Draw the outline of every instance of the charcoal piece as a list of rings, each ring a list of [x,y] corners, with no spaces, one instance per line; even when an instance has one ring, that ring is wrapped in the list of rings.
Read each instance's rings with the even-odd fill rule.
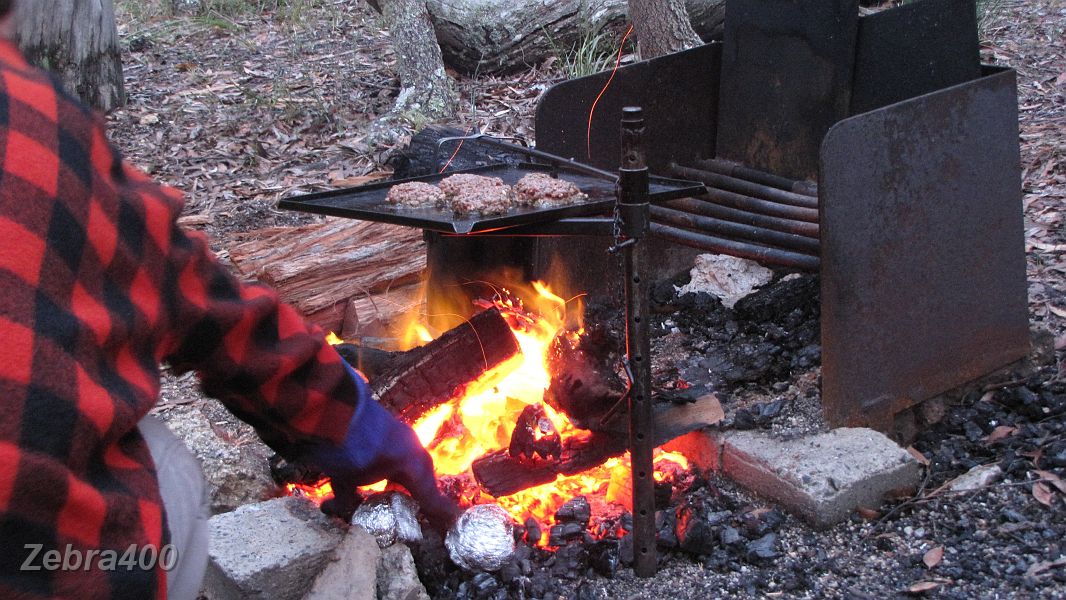
[[[521,568],[517,561],[513,558],[502,566],[499,572],[499,577],[502,582],[506,583],[510,583],[522,575]]]
[[[591,517],[591,507],[586,497],[582,496],[578,496],[568,501],[561,506],[555,515],[555,519],[557,523],[573,522],[582,524],[583,527],[587,527]]]
[[[620,554],[620,542],[616,539],[604,539],[596,542],[589,546],[589,562],[591,567],[600,575],[607,578],[612,578],[616,575],[621,563]]]
[[[499,588],[499,583],[493,575],[489,573],[483,572],[475,575],[470,581],[473,592],[477,598],[482,598],[491,597]]]
[[[658,548],[670,549],[678,547],[678,539],[676,535],[676,516],[674,511],[666,510],[660,510],[655,513],[656,539]]]
[[[775,509],[759,509],[744,514],[741,519],[745,534],[750,538],[758,538],[778,528],[784,521],[784,515],[779,511]]]
[[[737,430],[751,430],[756,428],[756,423],[755,418],[751,411],[746,408],[743,408],[736,411],[733,416],[733,428]]]
[[[445,541],[450,557],[459,567],[469,571],[496,571],[515,553],[515,543],[512,530],[513,526],[510,515],[500,506],[493,504],[474,505],[464,512],[448,532]]]
[[[783,320],[795,310],[810,311],[816,307],[819,300],[819,281],[816,275],[805,275],[796,278],[782,279],[760,288],[751,294],[737,301],[733,309],[741,319],[757,323]]]
[[[417,519],[418,509],[417,504],[406,494],[394,490],[369,496],[355,511],[351,519],[352,525],[358,525],[374,536],[380,548],[388,547],[397,541],[408,543],[417,543],[422,541],[422,531]]]
[[[549,531],[549,546],[564,546],[567,542],[580,539],[584,536],[585,530],[585,525],[577,522],[566,522],[552,526]]]
[[[578,587],[575,594],[575,600],[605,600],[608,598],[606,590],[601,585],[597,585],[590,581],[583,581]]]
[[[735,528],[731,526],[724,526],[719,533],[719,541],[724,546],[733,546],[743,542],[744,540],[739,531]]]
[[[508,453],[512,458],[531,460],[538,456],[544,459],[558,459],[562,451],[561,439],[553,424],[547,416],[542,405],[534,404],[525,407],[517,419],[510,441]]]
[[[627,533],[619,540],[619,558],[622,565],[632,565],[634,558],[635,547],[632,533]]]
[[[269,467],[272,479],[279,486],[291,483],[296,484],[313,485],[325,477],[324,473],[318,468],[298,462],[291,462],[274,453],[268,460]]]
[[[745,547],[745,558],[750,562],[758,562],[761,560],[770,560],[780,555],[775,548],[777,541],[777,537],[774,533],[769,533],[760,538],[747,543]]]
[[[584,575],[589,566],[589,554],[587,549],[584,544],[570,544],[560,547],[556,552],[556,558],[555,563],[552,567],[552,573],[557,577],[561,577],[569,579],[577,579]]]
[[[695,555],[703,555],[708,554],[717,546],[712,525],[707,520],[708,513],[701,507],[688,503],[677,508],[676,535],[681,549]]]
[[[542,536],[542,532],[538,522],[532,517],[528,517],[524,523],[525,535],[525,541],[530,544],[533,545],[537,544]]]

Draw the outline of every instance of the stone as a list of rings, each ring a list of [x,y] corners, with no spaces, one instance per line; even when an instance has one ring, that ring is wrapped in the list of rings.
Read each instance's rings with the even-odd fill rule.
[[[380,561],[384,560],[383,554],[379,548],[373,535],[354,524],[335,549],[326,565],[319,573],[304,600],[377,600],[377,590],[379,586],[378,575]]]
[[[381,551],[381,555],[377,567],[377,600],[429,600],[428,593],[419,579],[415,563],[410,549],[404,544],[394,544]]]
[[[212,517],[209,521],[209,560],[203,591],[210,600],[225,600],[251,598],[270,598],[274,600],[286,600],[300,598],[307,592],[319,571],[329,562],[333,552],[344,537],[344,530],[340,522],[325,516],[313,502],[300,497],[283,497],[255,504],[245,505],[231,512]]]
[[[916,488],[921,478],[921,467],[911,455],[883,434],[867,428],[839,428],[829,432],[790,440],[779,440],[767,433],[751,432],[704,432],[706,444],[718,446],[718,450],[703,453],[718,460],[711,467],[744,487],[768,499],[817,528],[825,528],[843,520],[860,507],[872,508],[880,505],[887,494]]]
[[[1002,476],[1003,472],[1002,468],[996,464],[991,464],[987,465],[981,465],[974,467],[962,475],[954,479],[947,484],[948,489],[955,492],[978,490],[996,481]]]
[[[209,489],[212,514],[227,512],[243,505],[258,502],[276,495],[278,489],[270,475],[268,461],[274,452],[260,441],[251,427],[225,412],[220,403],[211,401],[219,407],[200,407],[194,404],[165,406],[155,413],[190,450],[200,462]],[[216,418],[215,410],[226,416]],[[213,414],[205,414],[205,409]],[[216,427],[215,422],[223,423]]]

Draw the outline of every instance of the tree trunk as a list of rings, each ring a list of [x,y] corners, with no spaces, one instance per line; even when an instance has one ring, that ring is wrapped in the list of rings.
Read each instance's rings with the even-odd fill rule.
[[[627,15],[627,0],[556,0],[536,2],[517,2],[513,0],[427,0],[427,5],[445,61],[448,66],[466,74],[508,72],[539,64],[550,57],[567,52],[589,34],[596,34],[609,25],[622,25]],[[705,40],[720,39],[724,17],[724,0],[675,0],[684,3],[693,29]]]
[[[685,8],[685,0],[629,0],[629,9],[642,59],[649,59],[694,47],[702,43],[692,26]]]
[[[118,36],[112,0],[29,0],[16,3],[16,30],[19,46],[30,62],[52,71],[63,83],[67,91],[100,110],[107,111],[125,104],[125,97]]]
[[[396,69],[402,86],[393,110],[419,128],[421,119],[432,121],[450,118],[455,114],[458,95],[451,79],[445,71],[440,47],[437,45],[425,0],[384,0],[378,3],[389,30],[396,57]]]

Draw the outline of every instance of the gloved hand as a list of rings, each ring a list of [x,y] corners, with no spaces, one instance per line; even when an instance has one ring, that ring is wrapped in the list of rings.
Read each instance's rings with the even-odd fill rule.
[[[346,368],[356,384],[359,396],[346,438],[341,446],[320,446],[311,451],[306,459],[331,477],[335,495],[353,494],[356,487],[370,484],[385,479],[401,485],[409,491],[431,524],[440,528],[448,528],[460,514],[456,503],[441,493],[438,489],[431,459],[412,429],[392,415],[373,398],[366,380],[345,363]]]

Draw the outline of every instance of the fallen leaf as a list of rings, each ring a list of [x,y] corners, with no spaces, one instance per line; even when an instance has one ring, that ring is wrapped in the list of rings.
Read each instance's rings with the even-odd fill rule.
[[[1049,507],[1051,506],[1054,498],[1051,490],[1047,485],[1042,482],[1038,482],[1033,485],[1032,494],[1035,499],[1042,504]]]
[[[985,443],[992,443],[1009,437],[1013,435],[1017,432],[1017,427],[1001,425],[995,428],[989,435],[984,438]]]
[[[938,588],[942,584],[932,581],[922,581],[911,584],[905,591],[910,594],[921,594]]]
[[[1066,309],[1062,309],[1052,305],[1048,305],[1049,310],[1056,315],[1061,317],[1066,318]]]
[[[928,466],[930,463],[929,459],[922,454],[922,453],[912,446],[908,446],[907,450],[918,462],[924,466]]]
[[[1055,80],[1055,86],[1061,86],[1066,84],[1066,71],[1060,73]]]
[[[860,506],[856,509],[861,518],[867,521],[872,521],[880,518],[881,514],[879,511],[865,507]]]
[[[1028,568],[1025,574],[1026,577],[1032,577],[1057,567],[1066,566],[1066,557],[1060,558],[1054,561],[1043,561],[1035,563]]]
[[[1046,481],[1058,489],[1061,493],[1066,494],[1066,483],[1056,474],[1048,471],[1040,470],[1033,471],[1042,479]]]
[[[1061,350],[1066,349],[1066,333],[1056,338],[1054,346],[1056,350]]]
[[[143,116],[138,120],[141,125],[150,125],[157,124],[161,121],[158,115],[154,113],[150,113]]]
[[[923,557],[923,562],[927,568],[931,569],[937,566],[942,561],[944,553],[944,549],[943,546],[936,546],[925,553]]]

